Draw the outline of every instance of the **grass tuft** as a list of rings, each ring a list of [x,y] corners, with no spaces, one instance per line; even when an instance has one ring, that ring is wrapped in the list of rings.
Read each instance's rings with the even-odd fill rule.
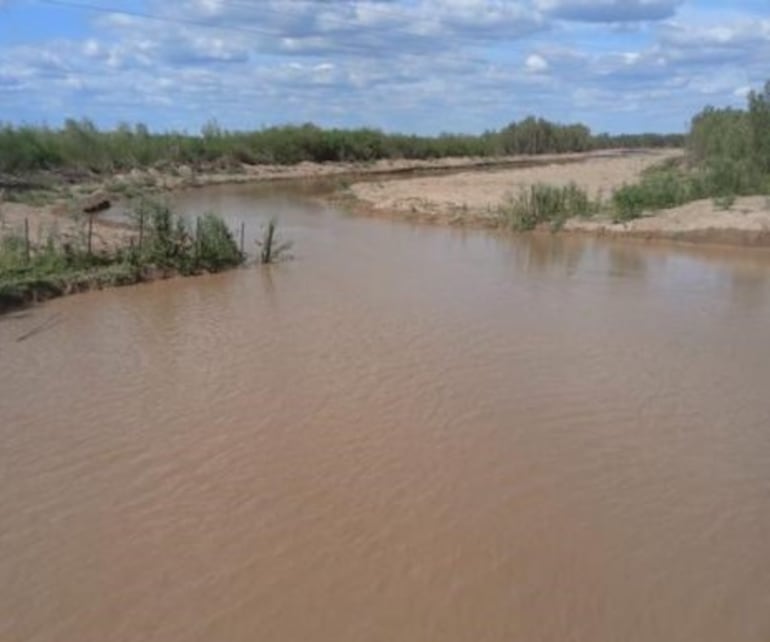
[[[507,204],[501,209],[501,215],[511,228],[517,231],[533,230],[540,224],[549,223],[553,230],[560,229],[568,218],[575,216],[588,217],[596,213],[599,208],[598,201],[592,201],[586,192],[573,183],[562,187],[539,183],[526,188],[521,188],[517,194],[509,198]]]

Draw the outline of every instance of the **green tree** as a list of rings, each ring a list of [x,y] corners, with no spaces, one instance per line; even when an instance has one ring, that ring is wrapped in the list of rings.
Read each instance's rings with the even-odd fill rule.
[[[765,174],[770,172],[770,81],[768,81],[761,92],[752,91],[748,96],[749,108],[749,122],[751,133],[753,160]]]

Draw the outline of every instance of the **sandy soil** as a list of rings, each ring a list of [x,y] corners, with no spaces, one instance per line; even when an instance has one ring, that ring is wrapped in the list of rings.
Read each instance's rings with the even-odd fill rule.
[[[59,188],[61,198],[52,205],[34,206],[11,202],[4,198],[6,192],[0,188],[0,235],[18,232],[23,229],[24,218],[28,219],[32,242],[43,241],[50,230],[56,229],[66,235],[77,235],[84,222],[84,217],[78,222],[72,219],[72,213],[81,214],[84,208],[106,198],[117,204],[130,193],[158,193],[211,185],[292,180],[319,180],[338,177],[361,177],[419,172],[437,172],[471,168],[475,169],[503,167],[532,162],[532,156],[508,156],[489,158],[453,158],[430,160],[381,160],[373,162],[323,163],[303,162],[292,166],[274,165],[245,165],[226,171],[198,171],[183,164],[172,171],[142,170],[136,169],[95,180],[85,180],[71,186]],[[108,245],[123,238],[127,230],[96,216],[94,220],[94,231],[99,231],[99,242]],[[551,160],[565,162],[590,157],[595,153],[537,156],[536,162]]]
[[[609,198],[615,188],[636,180],[644,169],[667,158],[681,155],[679,151],[663,150],[577,158],[578,162],[559,162],[558,158],[544,165],[488,170],[473,169],[452,174],[357,182],[348,189],[353,210],[364,214],[390,216],[418,221],[475,226],[498,227],[502,224],[496,212],[511,194],[521,188],[539,182],[563,186],[573,181],[593,197]],[[564,226],[564,231],[630,237],[652,240],[657,239],[717,244],[770,246],[770,199],[763,197],[740,197],[728,210],[718,208],[709,198],[657,213],[653,212],[637,220],[616,224],[609,220],[592,220],[572,219]]]
[[[574,219],[567,222],[564,230],[603,235],[621,235],[651,240],[664,239],[721,244],[770,246],[770,198],[763,196],[739,197],[728,210],[718,208],[710,199],[697,201],[625,223],[613,223],[609,221],[594,221]]]
[[[358,213],[419,221],[480,227],[500,227],[498,209],[516,189],[538,182],[560,185],[574,182],[594,196],[608,199],[614,189],[637,178],[646,167],[682,153],[676,150],[626,151],[524,157],[443,159],[426,161],[385,160],[372,163],[302,163],[292,166],[245,166],[238,172],[196,172],[183,165],[170,174],[147,169],[113,176],[100,183],[82,184],[73,188],[81,196],[47,206],[37,207],[0,201],[0,236],[22,232],[25,218],[29,221],[30,237],[33,244],[44,243],[51,232],[75,240],[83,238],[87,216],[71,216],[99,195],[106,193],[115,203],[123,192],[119,187],[160,192],[214,184],[353,177],[356,181],[338,198]],[[770,246],[770,201],[763,197],[739,198],[729,210],[717,209],[711,200],[700,201],[623,224],[615,224],[607,220],[571,220],[564,226],[566,232],[697,242]],[[125,226],[100,219],[97,215],[93,227],[93,244],[96,251],[124,245],[135,232]]]
[[[44,245],[50,236],[62,242],[82,243],[87,235],[87,219],[85,215],[73,216],[66,206],[60,204],[45,206],[32,206],[19,203],[0,202],[0,238],[10,235],[23,236],[25,219],[28,221],[30,241],[32,245]],[[94,216],[92,227],[92,247],[94,251],[99,252],[126,246],[135,234],[129,227],[100,220]]]
[[[336,177],[390,175],[472,168],[477,169],[513,166],[533,162],[567,162],[601,155],[607,152],[590,152],[584,153],[558,154],[531,156],[480,157],[476,158],[465,157],[425,160],[385,159],[369,162],[325,163],[303,162],[292,166],[270,165],[242,165],[237,172],[195,172],[187,166],[180,167],[173,175],[165,174],[152,170],[144,172],[135,171],[117,180],[128,180],[132,178],[149,179],[168,189],[215,184],[279,180],[310,180]]]
[[[116,174],[97,181],[86,181],[63,189],[63,196],[53,205],[33,206],[3,201],[3,191],[0,189],[0,237],[11,234],[23,234],[24,219],[29,221],[30,239],[33,244],[43,244],[51,233],[67,240],[83,239],[86,221],[83,208],[106,198],[116,203],[131,193],[159,193],[210,185],[288,180],[321,180],[329,178],[357,178],[381,175],[391,177],[410,174],[469,170],[472,176],[484,176],[484,172],[543,162],[565,163],[601,156],[607,152],[589,152],[572,154],[483,158],[454,158],[431,160],[381,160],[369,163],[317,163],[305,162],[290,166],[268,165],[245,165],[230,171],[197,171],[187,166],[180,166],[171,171],[162,172],[155,169],[139,170]],[[96,215],[93,224],[93,246],[96,251],[125,245],[133,232],[122,225],[107,221]]]
[[[618,153],[547,159],[545,164],[528,167],[516,167],[484,171],[475,170],[440,176],[429,176],[374,182],[359,182],[350,187],[351,195],[371,211],[404,215],[411,218],[461,223],[465,222],[498,225],[497,211],[510,195],[522,187],[540,182],[564,186],[572,181],[588,192],[591,197],[608,197],[614,188],[635,180],[646,167],[682,153],[678,151],[665,150],[622,154]]]

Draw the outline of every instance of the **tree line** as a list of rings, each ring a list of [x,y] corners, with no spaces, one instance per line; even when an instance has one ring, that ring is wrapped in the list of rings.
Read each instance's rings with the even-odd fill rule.
[[[693,117],[686,139],[686,156],[670,158],[645,170],[636,182],[624,185],[613,191],[610,201],[593,200],[575,185],[561,186],[538,184],[523,188],[501,209],[502,218],[515,230],[528,230],[548,222],[552,228],[559,228],[570,216],[591,216],[602,212],[616,221],[627,221],[649,213],[682,205],[691,201],[710,198],[718,209],[730,209],[738,196],[770,195],[770,80],[762,90],[749,92],[745,109],[707,107]],[[597,137],[593,140],[604,148],[612,145],[633,146],[640,139],[618,136],[609,141]],[[656,141],[654,137],[644,146],[654,146]]]
[[[650,168],[637,183],[615,190],[613,198],[617,218],[626,219],[641,216],[644,212],[670,208],[695,200],[711,198],[716,206],[728,210],[738,196],[770,194],[770,81],[761,90],[748,93],[746,108],[740,109],[707,107],[693,117],[686,143],[687,155],[682,159],[673,159],[660,166]]]
[[[770,192],[770,81],[767,81],[761,91],[753,91],[748,94],[746,109],[707,107],[693,118],[687,142],[687,149],[692,164],[700,167],[711,174],[720,192],[738,195]]]
[[[496,131],[488,131],[478,135],[442,134],[435,136],[392,134],[370,128],[348,129],[325,129],[312,124],[276,126],[254,131],[228,131],[211,122],[204,126],[200,135],[176,132],[153,133],[143,124],[132,125],[122,124],[112,130],[100,130],[90,120],[67,120],[61,128],[25,125],[0,124],[0,172],[11,174],[39,171],[108,172],[169,165],[212,166],[224,167],[260,163],[293,164],[305,161],[321,162],[370,161],[381,159],[430,159],[467,156],[487,157],[511,154],[537,154],[587,151],[594,149],[626,147],[667,147],[684,145],[684,136],[677,134],[594,135],[586,125],[554,123],[541,118],[529,117]]]

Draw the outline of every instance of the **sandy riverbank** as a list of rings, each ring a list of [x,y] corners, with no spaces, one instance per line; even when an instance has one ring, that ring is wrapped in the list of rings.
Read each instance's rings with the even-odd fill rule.
[[[422,161],[384,160],[371,163],[302,163],[292,166],[244,166],[236,171],[195,171],[185,166],[163,173],[156,170],[137,170],[71,186],[56,202],[41,207],[0,201],[0,234],[20,233],[27,218],[32,243],[43,243],[51,232],[75,241],[83,238],[86,222],[81,206],[97,192],[107,194],[113,204],[128,200],[131,195],[169,192],[211,185],[289,181],[345,180],[344,187],[332,197],[357,213],[433,223],[495,228],[502,226],[498,211],[512,192],[537,182],[562,185],[574,182],[594,197],[608,199],[616,187],[635,181],[646,167],[683,153],[677,150],[622,150],[573,154],[487,158],[457,158]],[[770,246],[770,201],[763,197],[738,198],[729,210],[718,209],[711,200],[699,201],[622,224],[605,219],[571,220],[564,226],[564,232],[709,243]],[[96,216],[92,227],[95,250],[124,246],[136,231]]]
[[[353,183],[347,191],[348,203],[352,210],[362,214],[387,216],[422,222],[495,228],[503,225],[498,212],[512,193],[535,183],[565,185],[574,182],[593,198],[608,199],[616,188],[635,181],[645,169],[668,158],[681,155],[681,151],[659,150],[626,154],[577,158],[575,162],[548,162],[528,167],[513,167],[482,171],[472,169],[448,175],[423,176]],[[661,239],[677,241],[735,245],[770,246],[770,199],[759,196],[738,198],[729,209],[720,209],[709,199],[697,201],[672,209],[654,213],[626,223],[615,223],[605,218],[568,220],[562,232],[628,237],[649,240]]]
[[[25,219],[29,228],[29,238],[33,246],[45,245],[49,238],[57,239],[59,243],[81,244],[85,243],[88,222],[86,216],[62,203],[40,206],[6,202],[0,204],[0,238],[11,235],[21,237],[24,233]],[[102,220],[95,216],[92,225],[92,249],[98,252],[114,250],[128,245],[131,238],[137,233],[128,226]]]
[[[525,172],[533,164],[545,164],[549,167],[562,164],[624,155],[624,151],[598,151],[598,152],[483,158],[465,157],[427,160],[385,159],[372,162],[330,163],[305,162],[290,166],[274,165],[243,165],[223,171],[210,168],[203,170],[182,166],[164,171],[155,169],[135,170],[102,177],[82,177],[70,185],[63,181],[63,176],[50,175],[28,177],[24,182],[31,184],[38,182],[52,184],[52,188],[42,194],[49,202],[42,206],[4,200],[0,189],[0,236],[23,233],[25,218],[29,224],[30,239],[33,244],[43,244],[50,235],[66,241],[75,242],[83,237],[87,220],[83,212],[85,205],[105,199],[116,205],[138,195],[161,195],[165,193],[214,185],[254,183],[281,181],[368,180],[381,175],[384,179],[415,177],[438,179],[467,174],[476,178],[499,172],[518,171]],[[136,231],[97,215],[93,219],[93,248],[98,251],[124,246]],[[391,200],[383,200],[378,206],[390,211]],[[376,183],[362,183],[371,186]]]
[[[361,209],[418,220],[463,224],[500,225],[498,211],[509,196],[520,188],[539,182],[565,186],[572,181],[588,192],[591,197],[609,197],[613,189],[637,179],[644,169],[658,162],[682,154],[677,150],[663,150],[548,158],[534,166],[500,168],[484,171],[473,169],[447,175],[422,176],[390,180],[358,182],[350,186],[349,193],[360,204]]]
[[[704,199],[624,223],[613,223],[609,221],[572,219],[565,224],[563,231],[648,240],[662,240],[727,245],[770,247],[770,198],[763,196],[739,197],[729,209],[718,208],[711,199]]]

